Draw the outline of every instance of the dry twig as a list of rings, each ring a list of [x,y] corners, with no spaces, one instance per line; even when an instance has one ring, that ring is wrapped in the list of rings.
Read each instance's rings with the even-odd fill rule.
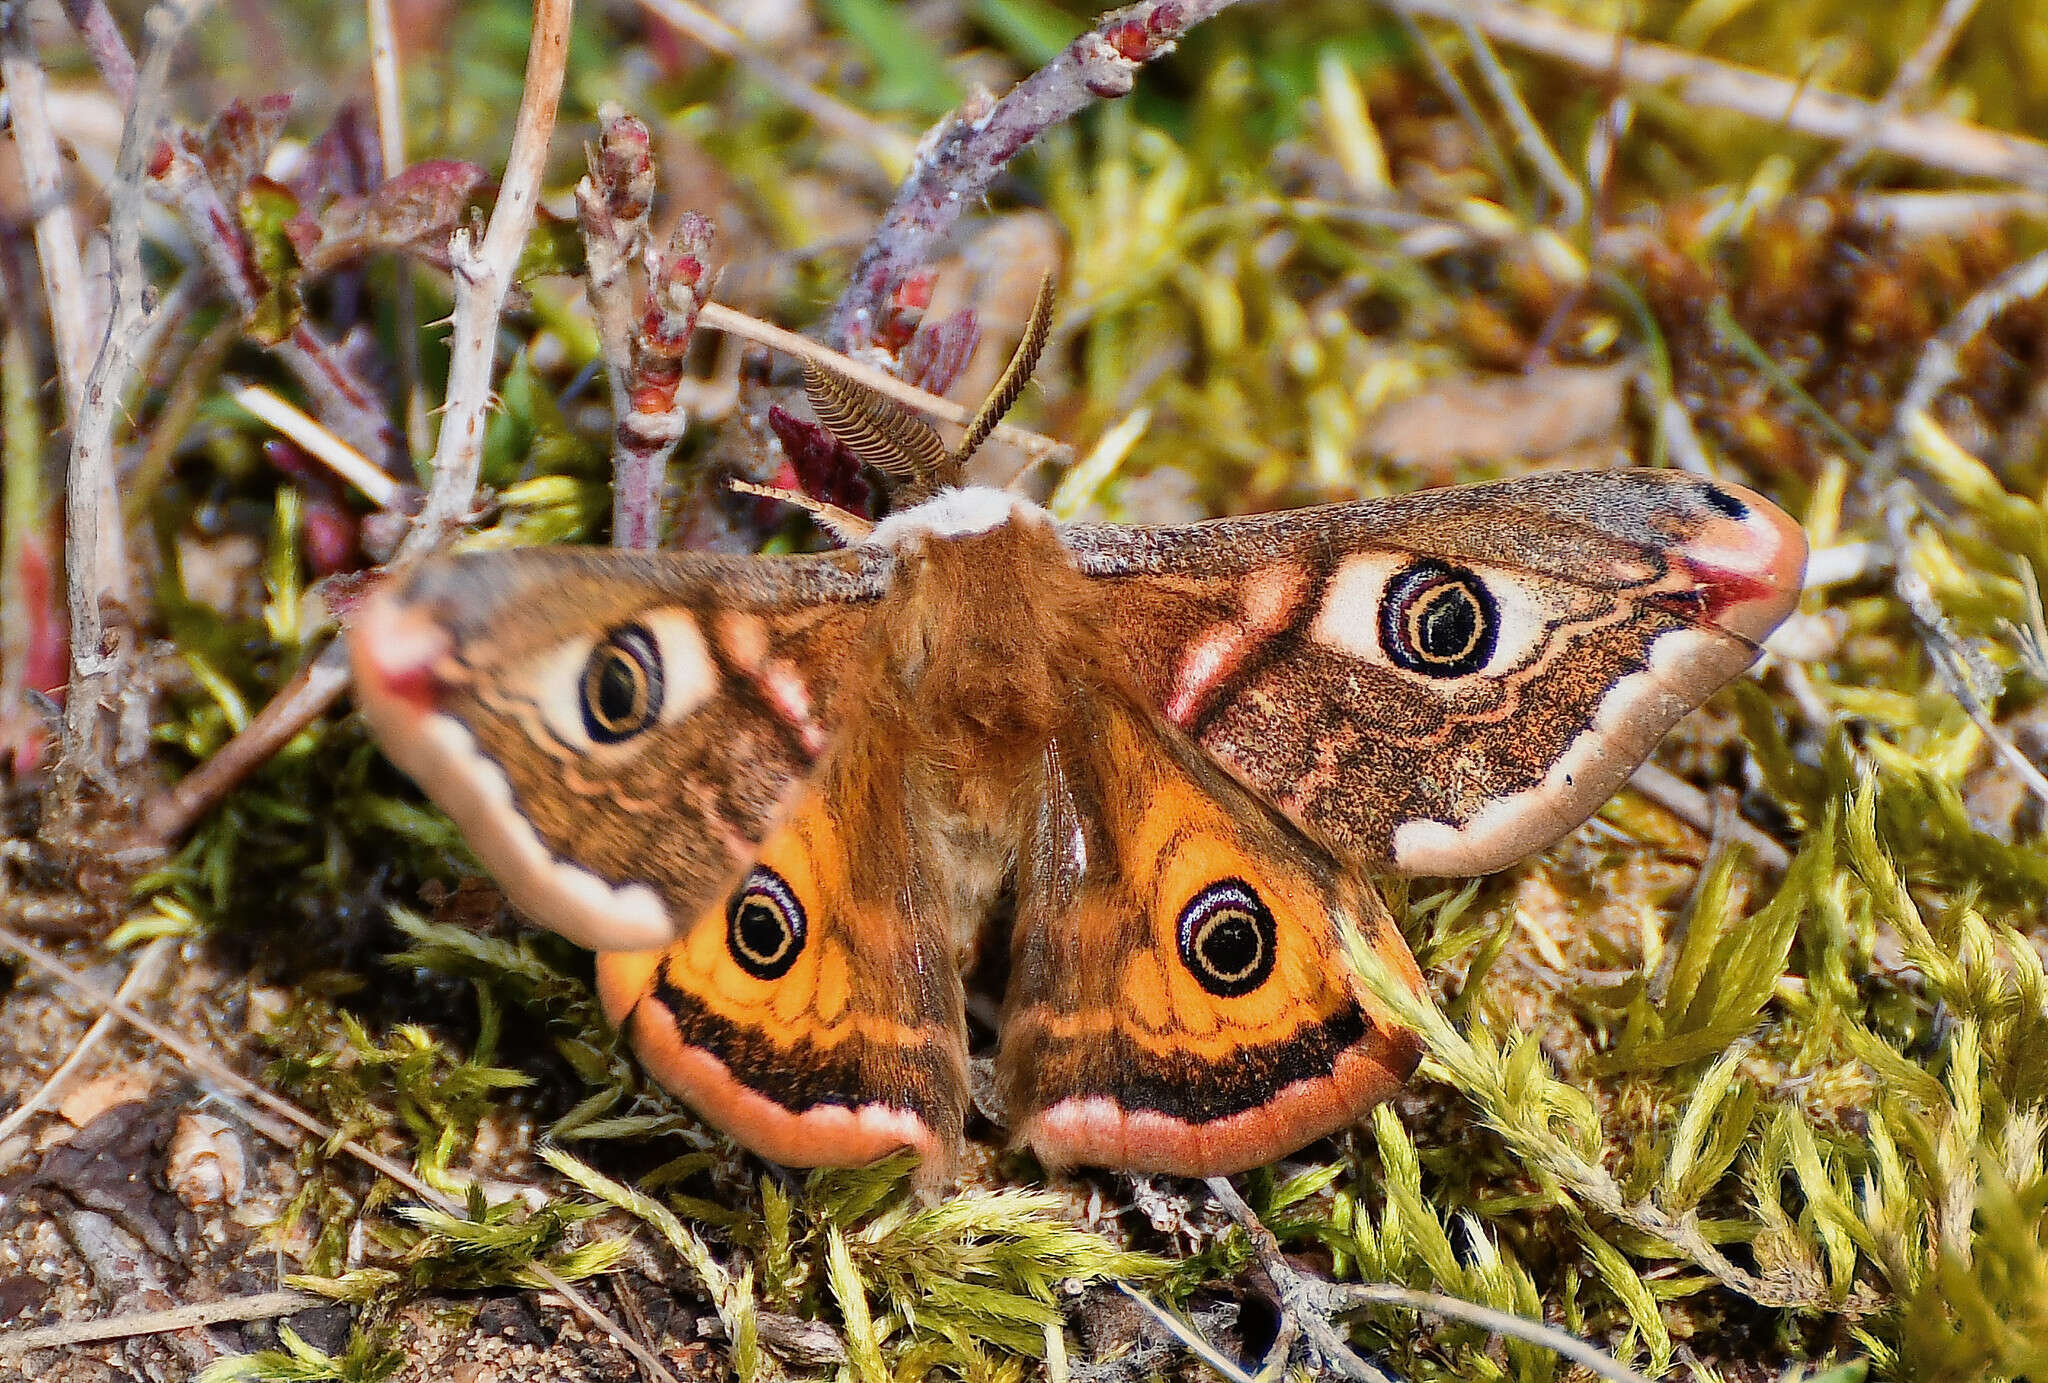
[[[448,530],[466,515],[472,503],[479,473],[499,323],[518,260],[533,222],[565,73],[572,0],[536,0],[523,92],[500,191],[481,242],[473,246],[468,229],[456,230],[449,248],[455,292],[447,386],[430,487],[423,508],[398,553],[400,563],[418,558],[438,546]]]
[[[227,393],[248,412],[278,430],[381,508],[390,508],[401,499],[404,486],[314,419],[262,385],[229,382]]]
[[[137,70],[133,56],[104,0],[62,0],[63,9],[115,100],[124,108],[132,101],[137,78]]]
[[[1372,1304],[1390,1304],[1478,1326],[1492,1333],[1538,1344],[1614,1383],[1649,1383],[1642,1374],[1625,1366],[1588,1342],[1547,1325],[1440,1293],[1420,1291],[1389,1284],[1344,1284],[1336,1289],[1344,1309]]]
[[[1892,426],[1872,449],[1871,463],[1865,470],[1861,481],[1872,494],[1889,482],[1913,420],[1927,415],[1942,392],[1961,375],[1961,352],[2010,307],[2048,293],[2048,251],[2039,252],[2012,266],[1972,296],[1924,346],[1912,378],[1894,410]]]
[[[826,329],[825,340],[842,347],[870,341],[893,295],[909,274],[925,267],[963,210],[978,204],[1009,160],[1046,129],[1068,120],[1095,101],[1128,95],[1141,66],[1171,51],[1181,34],[1231,5],[1235,0],[1145,0],[1103,16],[1094,27],[997,101],[971,102],[930,138],[854,268]]]
[[[1902,481],[1888,493],[1885,514],[1894,560],[1893,590],[1909,613],[1939,681],[1964,710],[1997,755],[2044,805],[2048,805],[2048,778],[1994,721],[1987,703],[1995,698],[2004,679],[1980,652],[1966,644],[1945,615],[1931,587],[1911,560],[1911,526],[1920,509],[1917,494]]]
[[[17,1358],[34,1351],[163,1334],[221,1324],[271,1319],[330,1304],[326,1299],[303,1292],[284,1290],[190,1305],[166,1310],[143,1312],[16,1331],[0,1337],[0,1358]]]
[[[77,398],[67,482],[66,556],[72,649],[58,789],[72,799],[88,778],[110,793],[115,786],[107,755],[107,706],[122,659],[108,654],[103,608],[126,603],[130,586],[115,479],[114,431],[128,388],[135,378],[145,335],[161,317],[140,258],[144,182],[157,147],[171,59],[183,31],[204,7],[206,0],[167,0],[153,7],[145,21],[151,42],[123,134],[108,219],[113,279],[107,331]],[[148,725],[123,715],[121,740],[113,757],[123,763],[139,759],[146,746]],[[53,317],[68,307],[53,297]],[[123,695],[139,690],[123,680]]]
[[[366,0],[366,23],[379,146],[385,177],[397,176],[407,168],[403,94],[392,0]],[[423,396],[417,306],[410,263],[401,255],[394,265],[396,336],[405,406],[407,447],[415,454],[425,453],[431,444],[426,401]]]
[[[113,1015],[104,1013],[94,1021],[77,1044],[45,1081],[0,1121],[0,1145],[39,1111],[55,1106],[69,1084],[119,1022]],[[140,996],[156,979],[179,943],[166,935],[153,940],[138,955],[115,995],[125,1003]],[[4,1353],[5,1345],[0,1343],[0,1353]]]
[[[74,418],[95,347],[89,336],[94,316],[86,296],[77,229],[64,184],[62,152],[49,116],[47,83],[33,41],[27,5],[11,4],[0,8],[0,80],[8,99],[8,118],[29,204],[66,413]]]
[[[1384,1373],[1355,1353],[1346,1332],[1335,1324],[1333,1316],[1338,1307],[1334,1285],[1296,1270],[1285,1258],[1274,1235],[1257,1217],[1226,1177],[1212,1177],[1205,1184],[1249,1238],[1264,1270],[1272,1282],[1284,1320],[1294,1324],[1330,1372],[1357,1383],[1391,1383]],[[1275,1342],[1276,1351],[1293,1344],[1284,1331],[1282,1340]]]
[[[141,813],[141,842],[159,849],[168,847],[193,827],[210,810],[337,701],[350,684],[346,647],[338,640],[329,644],[254,716],[247,725],[204,762],[148,801]]]

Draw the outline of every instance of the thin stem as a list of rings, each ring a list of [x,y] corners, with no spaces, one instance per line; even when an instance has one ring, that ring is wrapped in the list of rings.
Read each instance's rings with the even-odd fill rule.
[[[272,1319],[331,1304],[327,1299],[303,1292],[285,1290],[196,1304],[158,1311],[140,1312],[14,1332],[0,1338],[0,1358],[19,1357],[33,1351],[162,1334],[220,1324]]]
[[[500,192],[480,245],[473,248],[468,229],[457,230],[449,243],[455,295],[447,388],[430,489],[418,520],[399,551],[401,563],[430,552],[471,506],[479,474],[498,330],[506,295],[538,205],[541,181],[558,109],[566,63],[573,0],[536,0],[524,87]]]
[[[35,241],[49,312],[65,414],[75,420],[85,376],[93,360],[94,344],[89,338],[92,314],[85,291],[77,228],[64,184],[63,159],[48,108],[48,86],[34,44],[26,5],[0,5],[0,79],[8,99],[8,116],[33,219]]]
[[[270,390],[260,385],[230,382],[226,391],[242,408],[284,434],[383,509],[391,507],[401,493],[400,483],[318,422]]]
[[[1478,1326],[1493,1334],[1520,1339],[1540,1345],[1614,1383],[1649,1383],[1645,1376],[1625,1366],[1592,1344],[1546,1324],[1446,1295],[1387,1284],[1347,1284],[1337,1289],[1345,1305],[1390,1304]]]
[[[120,660],[108,655],[103,605],[126,603],[130,586],[115,479],[114,432],[125,397],[139,369],[139,352],[159,315],[141,259],[141,227],[149,163],[156,150],[171,60],[182,33],[204,8],[205,0],[169,0],[152,8],[145,22],[150,44],[125,127],[110,197],[108,228],[112,271],[111,310],[105,335],[77,400],[66,496],[66,554],[71,644],[71,671],[65,709],[65,739],[61,781],[73,795],[88,777],[105,789],[112,787],[105,744],[108,706],[116,690],[112,676]],[[145,745],[118,745],[120,759],[140,757]],[[141,718],[122,716],[124,727]],[[123,696],[140,690],[124,684]]]
[[[826,329],[826,339],[839,347],[869,340],[904,278],[928,265],[963,209],[979,205],[999,173],[1020,150],[1049,128],[1066,121],[1098,100],[1129,94],[1141,66],[1171,51],[1182,33],[1227,8],[1234,0],[1148,0],[1107,14],[1048,63],[989,106],[963,108],[928,143],[857,262]]]
[[[388,179],[407,168],[403,91],[399,53],[391,0],[366,0],[366,24],[370,46],[370,67],[383,174]],[[427,406],[423,395],[416,295],[409,259],[401,254],[391,267],[396,291],[395,312],[400,374],[406,412],[406,437],[410,451],[423,455],[431,446]]]
[[[104,0],[62,0],[63,9],[116,101],[124,108],[132,101],[137,77],[136,65],[132,54]]]
[[[336,702],[350,683],[346,646],[338,640],[329,645],[288,683],[247,725],[203,763],[144,805],[141,830],[145,843],[164,848],[182,836],[227,795]]]
[[[2041,251],[2010,267],[1976,293],[1925,343],[1908,387],[1893,410],[1893,425],[1875,446],[1870,464],[1864,468],[1864,484],[1875,491],[1890,479],[1913,420],[1929,412],[1940,395],[1961,375],[1961,352],[2011,307],[2048,293],[2048,251]]]

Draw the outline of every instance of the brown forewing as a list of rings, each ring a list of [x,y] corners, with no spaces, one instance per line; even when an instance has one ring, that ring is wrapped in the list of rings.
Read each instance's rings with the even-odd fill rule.
[[[1679,598],[1691,584],[1671,559],[1682,540],[1715,517],[1702,483],[1673,472],[1541,474],[1514,481],[1172,528],[1074,526],[1063,532],[1082,569],[1111,590],[1104,602],[1137,682],[1173,722],[1298,823],[1384,867],[1398,867],[1395,834],[1410,821],[1465,826],[1493,804],[1537,787],[1595,721],[1616,685],[1647,667],[1653,643],[1666,634],[1703,627]],[[1316,636],[1317,622],[1347,561],[1377,553],[1480,565],[1541,588],[1554,613],[1514,665],[1444,685],[1359,657]],[[1496,857],[1474,855],[1464,873],[1498,868],[1562,835],[1598,807],[1679,716],[1756,656],[1753,643],[1708,632],[1711,648],[1676,694],[1654,694],[1608,732],[1592,769],[1540,804],[1541,818],[1520,823]]]
[[[438,708],[461,723],[510,784],[513,806],[554,854],[615,887],[650,885],[676,920],[691,917],[727,893],[829,743],[865,666],[874,603],[887,583],[879,553],[771,559],[536,549],[435,563],[422,569],[401,593],[453,634],[453,658],[461,673],[451,681]],[[571,643],[664,611],[682,611],[699,631],[716,674],[711,693],[687,715],[654,728],[626,751],[596,755],[562,740],[528,690],[530,667]]]

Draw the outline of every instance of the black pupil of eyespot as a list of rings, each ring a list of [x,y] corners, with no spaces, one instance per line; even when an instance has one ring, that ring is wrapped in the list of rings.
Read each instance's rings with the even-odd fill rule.
[[[1226,879],[1202,889],[1180,912],[1177,940],[1183,964],[1204,990],[1219,997],[1235,997],[1251,993],[1264,983],[1274,968],[1277,937],[1274,916],[1257,892],[1242,879]]]
[[[785,879],[767,866],[755,866],[728,906],[728,949],[737,965],[757,979],[777,979],[791,968],[804,947],[806,932],[804,910]]]
[[[598,681],[597,698],[600,715],[610,723],[621,724],[628,722],[634,715],[642,685],[639,669],[619,650],[607,648]]]
[[[1239,977],[1251,971],[1259,960],[1262,948],[1255,920],[1246,913],[1232,911],[1218,915],[1205,926],[1199,945],[1200,953],[1212,972],[1224,978]]]
[[[586,730],[600,743],[616,743],[646,730],[658,718],[662,691],[661,666],[657,646],[648,631],[637,625],[628,625],[614,631],[593,650],[585,669],[583,685],[583,710]]]
[[[1468,591],[1459,586],[1445,586],[1427,596],[1416,621],[1417,641],[1424,656],[1440,660],[1456,659],[1468,651],[1477,635],[1479,615],[1476,604]]]
[[[787,942],[787,926],[780,912],[769,902],[759,899],[750,899],[742,903],[734,924],[740,946],[750,957],[762,962],[772,962]]]
[[[1462,677],[1483,669],[1491,659],[1499,632],[1495,602],[1484,581],[1474,572],[1432,559],[1424,559],[1395,574],[1386,587],[1380,610],[1380,643],[1389,660],[1398,668],[1436,678]]]

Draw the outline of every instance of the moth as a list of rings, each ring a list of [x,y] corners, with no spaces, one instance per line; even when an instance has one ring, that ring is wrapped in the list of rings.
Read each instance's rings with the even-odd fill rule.
[[[595,951],[601,1001],[656,1079],[745,1146],[786,1165],[857,1165],[907,1146],[932,1185],[955,1168],[972,1104],[964,975],[1007,925],[1007,973],[994,1053],[993,1110],[1042,1163],[1217,1176],[1264,1164],[1351,1123],[1407,1079],[1420,1047],[1359,982],[1344,941],[1353,932],[1419,994],[1424,981],[1370,874],[1473,875],[1497,870],[1554,841],[1597,809],[1679,718],[1748,666],[1799,595],[1806,550],[1799,526],[1758,494],[1667,470],[1565,473],[1173,527],[1060,522],[1014,493],[961,484],[962,467],[1027,379],[1051,317],[1048,285],[1012,364],[958,447],[858,384],[812,367],[806,389],[822,421],[893,481],[895,505],[877,524],[809,503],[847,544],[820,554],[752,557],[559,549],[441,557],[387,582],[362,606],[349,635],[360,704],[386,752],[443,806],[522,913]]]

